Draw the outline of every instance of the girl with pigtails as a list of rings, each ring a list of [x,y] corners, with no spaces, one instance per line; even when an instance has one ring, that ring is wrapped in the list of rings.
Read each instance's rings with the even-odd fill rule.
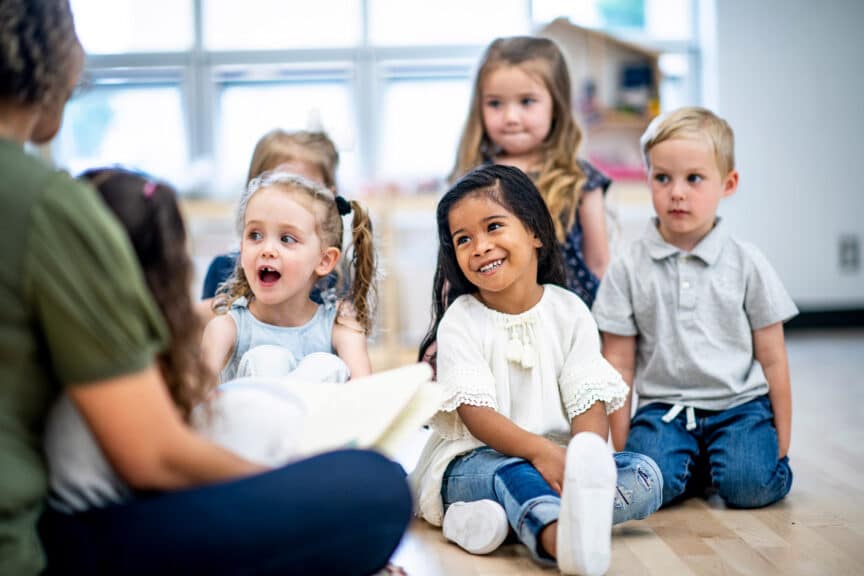
[[[374,303],[376,266],[371,224],[367,213],[358,202],[347,200],[321,185],[300,176],[281,172],[265,172],[251,181],[240,203],[237,226],[241,237],[240,256],[233,276],[220,288],[215,305],[219,315],[208,323],[203,338],[203,353],[206,362],[224,383],[242,377],[292,377],[308,381],[344,381],[372,373],[365,340],[371,328]],[[353,214],[351,277],[340,279],[349,289],[336,291],[349,296],[334,303],[317,304],[310,297],[313,287],[336,269],[343,252],[343,215]]]

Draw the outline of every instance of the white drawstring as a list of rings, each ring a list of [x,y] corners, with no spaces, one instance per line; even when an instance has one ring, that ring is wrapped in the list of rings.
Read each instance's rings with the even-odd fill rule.
[[[661,419],[666,423],[668,423],[674,420],[682,410],[685,410],[686,420],[686,430],[693,430],[696,428],[695,413],[695,409],[691,406],[686,406],[679,404],[674,404]]]

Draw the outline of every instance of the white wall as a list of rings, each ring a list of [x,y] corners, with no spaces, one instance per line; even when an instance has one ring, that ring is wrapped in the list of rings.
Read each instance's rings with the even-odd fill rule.
[[[703,102],[729,121],[736,133],[736,161],[741,177],[738,193],[721,204],[721,211],[737,235],[758,245],[773,263],[795,301],[804,310],[822,310],[864,307],[864,260],[857,272],[840,271],[838,243],[841,234],[856,234],[860,242],[859,257],[864,259],[864,48],[864,0],[704,0],[699,4],[709,26],[713,12],[716,29],[702,36],[705,44]]]

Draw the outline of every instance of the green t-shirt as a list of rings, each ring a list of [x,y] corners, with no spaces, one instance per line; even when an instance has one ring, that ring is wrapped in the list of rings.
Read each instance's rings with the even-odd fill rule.
[[[64,386],[85,383],[138,372],[153,364],[155,355],[169,342],[168,330],[147,288],[125,231],[108,211],[94,190],[49,167],[37,158],[27,155],[19,143],[0,140],[0,304],[0,472],[0,574],[37,574],[45,563],[35,527],[47,489],[46,469],[42,449],[42,436],[47,411]]]

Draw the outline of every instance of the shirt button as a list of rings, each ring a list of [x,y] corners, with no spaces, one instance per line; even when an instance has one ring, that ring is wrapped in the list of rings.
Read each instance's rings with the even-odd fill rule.
[[[682,283],[682,286],[685,290],[690,288],[690,282],[686,281]]]

